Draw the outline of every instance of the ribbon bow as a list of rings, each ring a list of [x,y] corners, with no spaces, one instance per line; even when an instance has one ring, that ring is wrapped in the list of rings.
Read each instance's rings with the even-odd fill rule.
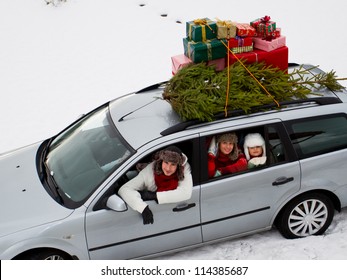
[[[193,24],[200,25],[207,25],[207,20],[205,19],[197,19],[193,21],[195,23]]]
[[[263,23],[269,22],[271,18],[272,17],[265,15],[267,16],[262,17],[261,20]]]
[[[221,26],[229,28],[231,27],[232,23],[230,20],[223,20],[223,21],[217,18],[215,19],[217,19],[217,23]]]

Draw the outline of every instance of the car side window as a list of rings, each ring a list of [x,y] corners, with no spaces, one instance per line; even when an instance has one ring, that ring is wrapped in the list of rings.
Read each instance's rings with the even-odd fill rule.
[[[316,118],[301,119],[290,122],[287,124],[291,141],[300,159],[306,158],[326,153],[335,151],[340,149],[347,148],[347,120],[345,115],[339,114],[324,116]]]
[[[166,147],[161,147],[156,150],[151,152],[144,155],[134,164],[123,173],[108,189],[101,197],[92,209],[95,211],[106,208],[107,198],[113,194],[117,194],[119,189],[126,183],[137,176],[141,170],[154,160],[154,157],[157,152],[161,150]],[[200,170],[198,165],[199,159],[198,161],[199,139],[197,138],[184,141],[170,144],[175,146],[179,148],[187,157],[188,163],[190,164],[193,181],[193,186],[198,185],[199,181],[199,175]]]
[[[280,130],[284,130],[283,126],[278,124],[271,125],[268,125],[253,127],[245,129],[207,136],[205,140],[205,146],[207,157],[207,171],[209,180],[221,176],[221,178],[227,175],[232,175],[240,173],[244,171],[258,170],[262,168],[266,168],[272,165],[280,164],[288,161],[286,146],[283,142]],[[231,134],[237,137],[237,146],[240,156],[231,163],[230,159],[228,162],[231,166],[226,168],[223,162],[227,159],[218,159],[219,140],[222,136],[228,138],[233,138]],[[213,143],[213,139],[215,139],[215,144]],[[230,139],[229,142],[233,142]]]
[[[123,184],[137,176],[139,172],[143,169],[149,164],[156,159],[156,154],[165,147],[162,147],[157,150],[148,154],[137,161],[137,163],[130,167],[118,181],[118,188],[120,188]],[[189,140],[172,144],[181,150],[187,158],[187,160],[190,166],[192,171],[193,181],[197,181],[198,174],[197,176],[196,171],[196,170],[194,162],[194,139],[190,140]]]

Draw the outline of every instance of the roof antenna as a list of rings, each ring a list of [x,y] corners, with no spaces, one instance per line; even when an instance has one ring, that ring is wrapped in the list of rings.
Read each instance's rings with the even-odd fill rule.
[[[142,106],[141,106],[138,108],[126,114],[119,119],[118,122],[120,122],[124,120],[124,118],[137,111],[149,105],[159,99],[157,98],[154,99],[154,100]]]

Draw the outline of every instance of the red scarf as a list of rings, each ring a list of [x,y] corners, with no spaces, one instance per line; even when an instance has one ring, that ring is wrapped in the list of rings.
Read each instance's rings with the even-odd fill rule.
[[[157,192],[167,191],[176,189],[178,185],[178,179],[177,172],[175,172],[175,173],[169,176],[167,176],[164,174],[159,174],[161,175],[155,174],[154,175],[155,183],[157,187]]]
[[[230,160],[229,156],[222,153],[219,153],[218,156],[215,161],[216,165],[216,169],[221,168],[219,167],[224,167],[228,165],[234,163]]]

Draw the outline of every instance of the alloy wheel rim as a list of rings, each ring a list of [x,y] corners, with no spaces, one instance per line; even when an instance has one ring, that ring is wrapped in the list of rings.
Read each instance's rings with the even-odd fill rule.
[[[44,260],[64,260],[64,258],[63,258],[59,255],[52,255],[48,257]]]
[[[289,216],[288,223],[289,228],[291,232],[297,236],[302,237],[316,234],[325,224],[328,218],[328,211],[327,207],[324,203],[319,200],[312,199],[310,200],[306,200],[297,205],[291,212]]]

